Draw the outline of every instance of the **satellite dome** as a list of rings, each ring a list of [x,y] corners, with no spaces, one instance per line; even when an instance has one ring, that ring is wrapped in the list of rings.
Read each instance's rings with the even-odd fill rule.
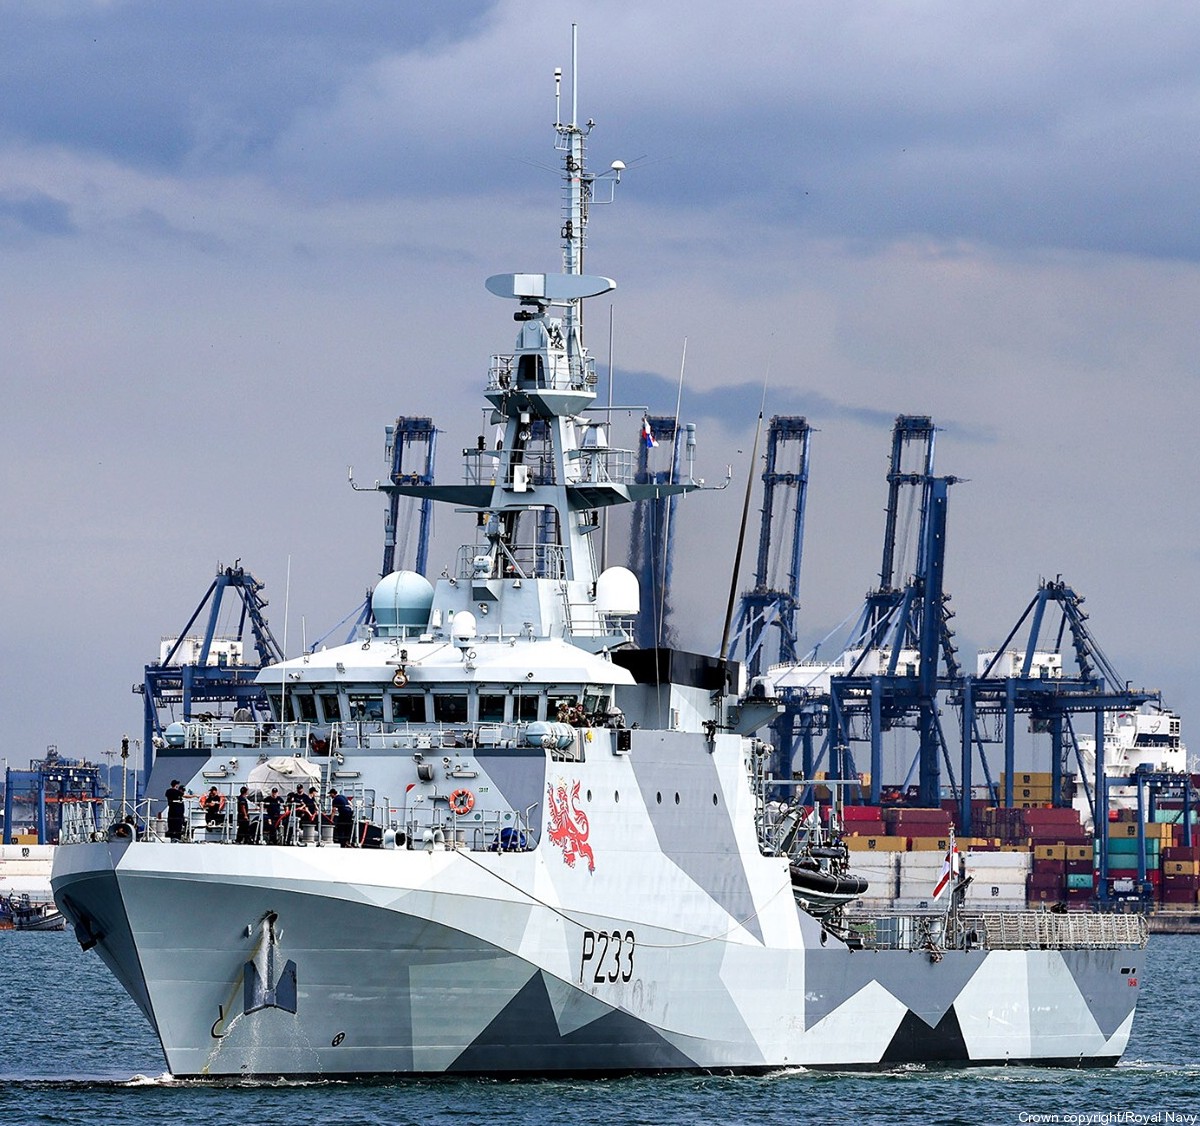
[[[401,629],[424,629],[428,624],[434,593],[433,585],[419,573],[406,570],[399,570],[387,575],[376,585],[371,598],[372,611],[377,625],[382,634]]]
[[[640,584],[635,574],[626,567],[615,566],[606,569],[597,577],[595,600],[598,611],[603,614],[612,615],[632,615],[638,613],[640,605]]]

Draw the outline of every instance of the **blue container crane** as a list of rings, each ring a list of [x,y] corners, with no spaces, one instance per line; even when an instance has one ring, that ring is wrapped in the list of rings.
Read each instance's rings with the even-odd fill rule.
[[[653,648],[671,644],[671,586],[674,556],[674,521],[678,495],[673,493],[647,499],[633,506],[630,530],[629,567],[638,578],[640,587],[640,607],[635,626],[635,643],[641,648]],[[649,435],[639,442],[635,481],[639,485],[677,483],[681,478],[682,441],[686,431],[670,416],[647,416],[645,423]],[[670,443],[670,460],[667,469],[655,469],[652,464],[652,450]]]
[[[858,714],[867,716],[871,743],[870,801],[878,805],[882,796],[882,733],[898,724],[913,722],[918,732],[918,804],[936,807],[940,801],[942,761],[955,785],[948,744],[938,717],[938,693],[961,678],[950,622],[953,616],[944,584],[949,487],[959,478],[934,475],[935,428],[928,416],[899,416],[895,421],[887,482],[889,487],[879,588],[869,593],[845,650],[857,654],[847,670],[831,678],[828,734],[822,756],[829,754],[831,772],[838,777],[850,777],[856,772],[851,749],[851,719]],[[913,509],[919,510],[917,536],[910,536]],[[868,658],[881,662],[866,671]]]
[[[213,706],[232,705],[231,711],[242,707],[259,716],[270,715],[265,696],[254,682],[260,668],[283,660],[282,650],[271,631],[264,613],[267,603],[262,597],[263,584],[240,565],[240,559],[233,566],[221,568],[187,623],[159,662],[146,665],[143,682],[134,686],[134,692],[142,695],[144,715],[143,758],[145,787],[150,787],[150,774],[157,758],[168,752],[163,734],[167,724],[176,720],[188,722]],[[236,628],[229,636],[219,636],[225,597],[235,597],[240,603]],[[190,632],[207,606],[208,615],[203,635],[197,639]],[[241,653],[248,640],[258,660],[247,662],[234,654]]]
[[[386,441],[385,453],[389,461],[389,484],[377,486],[389,496],[385,520],[385,537],[381,577],[390,574],[397,568],[396,558],[398,546],[402,557],[406,554],[406,542],[397,542],[397,529],[402,526],[408,528],[409,521],[401,519],[400,506],[406,495],[394,488],[401,484],[432,485],[434,478],[433,469],[435,460],[437,431],[429,417],[401,417],[385,429]],[[414,569],[421,574],[426,573],[432,517],[432,500],[427,496],[419,498],[418,531],[414,554]],[[417,457],[420,468],[412,466],[412,455]]]
[[[744,649],[748,675],[755,678],[763,671],[764,655],[772,648],[766,645],[772,626],[777,632],[777,643],[770,655],[783,664],[797,660],[796,615],[800,605],[800,578],[808,484],[811,428],[803,416],[773,416],[769,424],[762,482],[763,495],[754,588],[742,594],[727,657],[732,662],[740,644]],[[780,584],[773,573],[772,561],[779,553],[772,547],[781,540],[788,544],[786,584]]]

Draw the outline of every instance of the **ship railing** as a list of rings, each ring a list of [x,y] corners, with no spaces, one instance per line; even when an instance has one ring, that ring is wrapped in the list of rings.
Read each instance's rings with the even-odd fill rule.
[[[636,622],[636,614],[606,614],[597,612],[594,603],[567,603],[569,631],[571,635],[578,637],[613,637],[632,638]]]
[[[577,470],[570,478],[571,484],[613,484],[624,485],[634,483],[636,475],[636,467],[634,451],[610,447],[582,447],[569,452],[568,457]]]
[[[1009,911],[868,915],[852,912],[847,915],[848,934],[865,949],[924,951],[934,954],[946,949],[1022,950],[1035,949],[1117,949],[1145,947],[1150,932],[1145,915],[1108,913],[1032,911]]]
[[[524,733],[528,724],[523,721],[504,722],[498,721],[428,723],[371,721],[367,722],[345,722],[331,725],[329,744],[347,752],[357,750],[432,751],[471,750],[477,747],[494,748],[524,745]],[[332,770],[334,779],[345,775],[338,763]]]
[[[503,449],[489,449],[485,447],[463,449],[463,469],[464,483],[470,485],[494,485],[499,483],[515,492],[523,492],[535,486],[556,484],[555,462],[550,454],[527,449],[514,456],[514,451]]]
[[[597,382],[594,357],[586,356],[583,363],[570,363],[564,355],[548,370],[543,367],[538,367],[536,379],[518,379],[515,354],[494,354],[489,365],[487,390],[491,392],[508,390],[518,386],[525,390],[582,390],[594,388]],[[551,359],[556,358],[552,352]]]
[[[280,724],[268,721],[262,723],[218,718],[214,719],[195,719],[181,723],[182,733],[168,735],[168,745],[178,748],[211,751],[229,748],[232,753],[239,749],[276,748],[290,752],[308,747],[313,736],[313,724],[305,721],[297,721]]]
[[[154,835],[154,820],[151,815],[151,801],[147,799],[133,800],[110,797],[91,801],[89,815],[73,818],[64,818],[57,843],[65,845],[126,838],[132,840],[152,839]]]
[[[981,944],[990,949],[1054,949],[1084,947],[1106,949],[1144,946],[1148,939],[1148,920],[1142,914],[1040,911],[1013,912],[962,913],[962,926],[975,931]]]
[[[369,839],[374,846],[380,842],[384,809],[377,804],[375,790],[356,778],[341,778],[335,770],[320,788],[327,794],[330,785],[352,798],[353,819],[343,825],[335,823],[331,811],[318,809],[315,821],[307,818],[302,806],[288,801],[289,794],[284,793],[282,815],[275,823],[269,822],[263,784],[250,790],[248,822],[239,826],[237,818],[237,792],[241,785],[237,781],[214,783],[225,800],[224,806],[214,814],[204,808],[204,795],[188,795],[184,803],[184,829],[182,840],[197,843],[304,845],[336,844],[361,845]],[[167,824],[162,814],[148,821],[146,839],[167,839]],[[307,787],[307,779],[298,776],[293,780]],[[285,790],[286,782],[278,787]]]
[[[508,579],[539,578],[561,580],[566,577],[565,555],[561,545],[530,542],[506,545],[502,565],[502,575],[492,574],[487,546],[467,543],[459,548],[456,563],[456,578],[461,580],[494,578],[501,577]]]
[[[390,827],[396,834],[397,847],[433,850],[462,850],[476,852],[499,852],[504,853],[533,851],[538,841],[534,813],[539,807],[538,802],[524,810],[500,809],[456,814],[436,801],[430,805],[392,809]]]

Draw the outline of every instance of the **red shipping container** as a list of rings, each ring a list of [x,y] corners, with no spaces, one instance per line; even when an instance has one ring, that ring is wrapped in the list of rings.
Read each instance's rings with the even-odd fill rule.
[[[896,807],[892,807],[883,810],[883,820],[888,821],[910,821],[914,823],[928,823],[932,822],[948,824],[951,818],[949,814],[940,809]]]
[[[1067,872],[1066,861],[1057,859],[1041,859],[1034,857],[1032,871],[1034,875],[1054,876],[1060,878],[1060,883]]]
[[[1164,888],[1187,889],[1193,892],[1200,889],[1200,875],[1185,875],[1169,873],[1160,877]]]
[[[886,835],[886,827],[882,821],[869,821],[847,820],[843,830],[843,835],[868,836],[878,837]]]
[[[1036,872],[1027,877],[1027,890],[1031,892],[1035,890],[1043,889],[1060,891],[1065,890],[1065,877],[1061,874],[1040,874]]]
[[[1194,845],[1190,847],[1182,846],[1175,846],[1167,848],[1162,851],[1162,860],[1178,860],[1180,861],[1200,860],[1200,846]]]
[[[1094,862],[1091,860],[1082,859],[1080,860],[1069,860],[1065,861],[1067,874],[1082,874],[1094,872]]]
[[[1037,808],[1031,808],[1023,810],[1025,824],[1058,824],[1063,823],[1075,825],[1081,825],[1079,811],[1070,807],[1060,807],[1044,806]]]
[[[856,821],[881,821],[881,807],[868,805],[845,805],[843,812],[845,822]]]
[[[1196,903],[1196,891],[1189,889],[1176,889],[1168,887],[1164,887],[1161,892],[1161,899],[1163,903],[1192,905]]]

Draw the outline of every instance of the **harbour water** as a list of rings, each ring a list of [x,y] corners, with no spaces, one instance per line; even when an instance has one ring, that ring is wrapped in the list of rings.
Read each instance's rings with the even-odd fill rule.
[[[585,1082],[408,1081],[391,1083],[213,1084],[175,1082],[167,1073],[151,1028],[94,955],[81,952],[70,933],[32,934],[0,931],[0,1122],[7,1126],[96,1122],[112,1126],[156,1124],[333,1122],[353,1126],[629,1123],[644,1126],[721,1126],[807,1122],[956,1124],[986,1126],[1044,1122],[1118,1124],[1200,1122],[1200,936],[1155,935],[1141,958],[1144,987],[1129,1049],[1120,1067],[1100,1070],[993,1068],[962,1070],[907,1068],[880,1074],[834,1074],[795,1070],[764,1076],[645,1077]]]

